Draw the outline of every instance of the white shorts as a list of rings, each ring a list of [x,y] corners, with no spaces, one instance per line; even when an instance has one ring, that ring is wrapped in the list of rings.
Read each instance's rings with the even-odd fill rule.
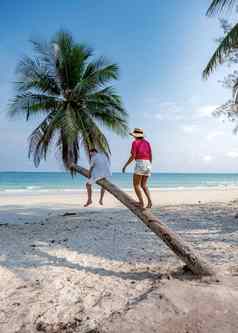
[[[134,174],[146,176],[150,176],[151,174],[151,162],[148,160],[136,160],[135,163]]]

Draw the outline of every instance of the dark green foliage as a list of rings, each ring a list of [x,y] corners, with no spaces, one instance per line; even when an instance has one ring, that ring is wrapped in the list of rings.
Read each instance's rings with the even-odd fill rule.
[[[218,64],[222,64],[225,60],[226,57],[229,56],[232,51],[238,47],[238,24],[236,24],[227,34],[218,47],[214,53],[206,67],[203,72],[203,78],[207,78],[216,67]]]
[[[237,49],[238,45],[238,24],[235,24],[226,34],[224,38],[220,41],[220,43],[218,47],[212,56],[209,62],[203,72],[203,77],[206,78],[214,71],[217,66],[218,65],[223,63],[226,59],[226,58],[230,56],[234,49]],[[225,9],[228,9],[234,6],[235,3],[238,2],[237,0],[213,0],[206,14],[210,16],[221,12]]]
[[[109,155],[110,151],[108,142],[100,127],[105,126],[121,136],[127,134],[127,114],[122,105],[121,99],[109,84],[113,80],[118,79],[118,66],[107,62],[103,57],[96,60],[91,60],[92,50],[83,45],[75,43],[69,33],[60,31],[51,42],[32,42],[36,54],[35,58],[24,57],[17,66],[16,96],[11,101],[9,111],[10,116],[15,116],[23,113],[27,120],[34,115],[41,114],[44,118],[36,129],[31,133],[29,147],[29,157],[33,157],[34,162],[37,167],[42,159],[46,159],[48,150],[52,144],[55,144],[61,156],[66,169],[73,163],[77,163],[79,156],[79,149],[82,143],[87,153],[90,148],[94,147]]]
[[[238,71],[232,68],[238,64],[238,48],[234,47],[231,51],[225,58],[223,63],[231,70],[232,69],[230,73],[226,75],[222,81],[220,81],[224,87],[232,91],[232,98],[230,99],[222,105],[217,108],[214,113],[215,116],[220,116],[224,119],[226,118],[235,124],[234,129],[234,133],[237,134],[238,130],[238,75]],[[220,20],[222,29],[226,36],[232,28],[231,24],[225,19]],[[219,43],[224,39],[222,38],[218,38],[217,41]]]
[[[215,15],[213,14],[221,13],[223,10],[228,9],[234,6],[234,5],[237,0],[213,0],[208,10],[207,11],[207,15],[210,16]]]

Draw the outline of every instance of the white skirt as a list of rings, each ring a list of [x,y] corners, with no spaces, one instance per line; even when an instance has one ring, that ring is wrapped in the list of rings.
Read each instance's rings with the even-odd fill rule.
[[[135,163],[134,173],[138,175],[146,176],[150,176],[151,174],[151,162],[148,160],[136,160]]]

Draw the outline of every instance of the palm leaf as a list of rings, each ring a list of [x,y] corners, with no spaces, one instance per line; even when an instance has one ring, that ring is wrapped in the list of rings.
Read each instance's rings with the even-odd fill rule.
[[[103,86],[107,83],[112,80],[117,80],[119,77],[119,69],[117,64],[108,64],[108,63],[105,58],[101,57],[97,61],[89,63],[88,65],[83,76],[83,81],[88,86],[92,85],[93,89],[99,86]]]
[[[53,72],[55,68],[55,50],[53,45],[48,42],[44,41],[42,41],[30,40],[31,43],[33,47],[34,52],[38,55],[38,59],[48,67],[49,70],[50,68]]]
[[[78,135],[80,130],[78,126],[77,127],[76,115],[74,111],[71,107],[69,103],[68,103],[62,113],[60,127],[63,128],[64,134],[68,143],[68,145],[73,144],[73,143],[76,139]]]
[[[120,98],[114,91],[111,86],[101,90],[93,94],[88,97],[87,106],[90,111],[90,115],[93,117],[103,125],[112,130],[118,134],[123,136],[127,135],[128,131],[127,122],[127,114],[123,107],[122,108],[122,103]]]
[[[77,137],[74,142],[72,142],[69,146],[67,136],[63,128],[61,128],[60,131],[60,135],[57,142],[57,146],[56,144],[59,153],[61,154],[61,158],[64,164],[65,168],[70,170],[71,174],[73,175],[72,171],[70,167],[70,166],[72,163],[77,164],[77,162],[79,158],[79,141]]]
[[[48,150],[49,147],[51,142],[52,142],[55,131],[56,125],[56,121],[57,117],[55,118],[53,114],[53,113],[49,115],[40,123],[40,124],[31,134],[29,140],[29,146],[28,155],[30,159],[32,155],[33,156],[33,160],[36,167],[40,164],[41,159],[46,159]]]
[[[217,66],[218,65],[223,63],[226,56],[230,54],[234,49],[238,47],[238,25],[237,23],[225,37],[216,50],[203,72],[203,77],[206,78],[214,71]]]
[[[222,12],[223,10],[228,9],[233,7],[236,0],[213,0],[207,11],[206,15],[210,16],[215,15]]]
[[[20,95],[16,95],[10,102],[8,112],[9,117],[14,117],[23,113],[23,114],[27,115],[26,116],[27,121],[31,115],[35,114],[52,112],[52,110],[56,110],[60,107],[62,102],[58,99],[53,96],[49,96],[42,94],[34,94],[30,92],[28,92]]]
[[[81,142],[83,142],[90,149],[95,148],[103,152],[108,156],[111,154],[110,148],[107,139],[101,130],[97,125],[95,121],[87,114],[81,114],[81,118],[84,124],[85,126],[86,124],[87,131],[82,131]]]
[[[45,64],[40,62],[40,59],[33,59],[29,57],[25,56],[21,60],[18,65],[16,72],[18,77],[18,81],[16,83],[16,89],[20,92],[25,92],[29,90],[29,89],[33,89],[43,93],[47,92],[53,95],[60,95],[60,88],[56,79],[54,75]]]

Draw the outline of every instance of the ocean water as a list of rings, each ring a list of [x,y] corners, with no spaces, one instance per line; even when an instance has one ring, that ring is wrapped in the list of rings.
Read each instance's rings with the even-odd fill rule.
[[[84,187],[86,179],[79,175],[73,178],[68,173],[60,172],[0,172],[0,193],[25,192],[47,192],[53,190],[66,191],[81,191]],[[238,174],[225,174],[185,173],[153,173],[149,182],[151,189],[172,190],[180,190],[188,188],[197,188],[197,189],[217,187],[222,188],[238,188]],[[112,173],[111,181],[123,189],[132,189],[132,174]]]

